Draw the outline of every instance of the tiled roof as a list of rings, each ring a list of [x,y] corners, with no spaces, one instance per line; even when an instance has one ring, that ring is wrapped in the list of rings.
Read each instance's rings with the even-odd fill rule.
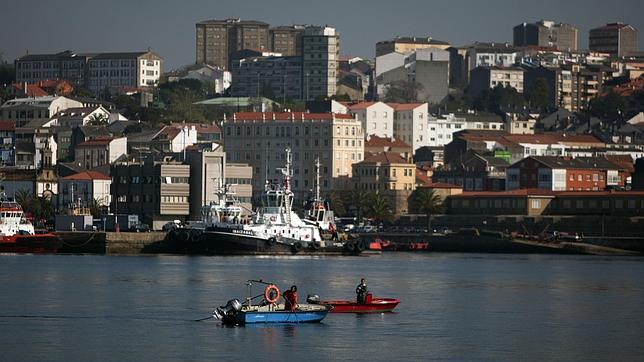
[[[612,170],[625,170],[622,167],[614,163],[603,157],[579,157],[575,158],[554,156],[530,156],[529,158],[533,159],[547,167],[554,169],[589,169]],[[523,160],[515,162],[511,167],[515,168],[520,166]]]
[[[94,171],[85,171],[61,178],[64,180],[110,180],[112,179],[108,176],[104,174]]]
[[[26,96],[31,97],[41,97],[48,96],[49,94],[39,86],[35,84],[27,84],[27,91]],[[11,86],[17,90],[22,91],[24,91],[24,85],[21,83],[15,83]]]
[[[380,137],[376,135],[369,135],[365,143],[365,147],[394,147],[409,148],[410,146],[406,143],[400,139],[394,138]]]
[[[109,145],[109,143],[113,141],[115,138],[111,137],[100,137],[94,139],[88,140],[77,145],[76,147],[89,147],[94,146]]]
[[[409,162],[400,156],[400,154],[393,152],[384,152],[372,153],[366,152],[363,162],[375,163],[390,164],[410,164]]]
[[[516,189],[518,190],[504,191],[471,191],[456,195],[452,195],[451,197],[461,198],[470,197],[486,197],[503,197],[514,196],[518,197],[523,196],[566,197],[586,197],[609,196],[622,196],[626,197],[631,196],[644,196],[644,191],[617,191],[613,190],[605,191],[553,191],[545,189]]]
[[[0,131],[15,131],[15,122],[11,121],[8,121],[0,120]]]
[[[386,103],[390,106],[396,111],[406,111],[413,110],[419,107],[424,105],[426,103]]]
[[[345,114],[321,113],[291,112],[238,112],[233,115],[235,120],[286,120],[299,120],[303,119],[308,120],[322,120],[345,119],[354,119],[353,116]]]
[[[189,127],[194,126],[198,134],[199,133],[220,133],[221,131],[220,127],[215,124],[211,124],[189,123],[181,123],[173,122],[175,123],[171,123],[171,127],[178,128],[184,128],[182,127],[187,126]]]

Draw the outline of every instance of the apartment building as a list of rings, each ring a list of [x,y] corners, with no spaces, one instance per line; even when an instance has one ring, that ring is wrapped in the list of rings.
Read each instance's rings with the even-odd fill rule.
[[[302,39],[302,45],[303,49],[302,53],[303,61],[302,70],[304,78],[304,92],[306,101],[322,97],[330,97],[336,94],[339,75],[339,57],[340,47],[339,34],[335,28],[327,26],[307,26]]]
[[[523,47],[531,46],[553,48],[560,50],[576,51],[578,48],[578,29],[572,25],[546,20],[541,20],[535,23],[523,23],[518,25],[513,28],[513,32],[514,46]]]
[[[317,157],[321,160],[321,188],[323,192],[345,188],[347,180],[351,174],[351,166],[363,159],[365,137],[361,123],[351,115],[342,114],[290,112],[284,113],[262,112],[238,112],[231,118],[225,119],[223,123],[226,161],[232,163],[248,163],[253,169],[253,192],[255,196],[263,191],[266,179],[279,179],[279,173],[275,170],[284,166],[286,158],[286,149],[291,148],[294,175],[292,188],[298,198],[303,201],[314,186],[315,172],[314,162]]]
[[[305,26],[301,25],[293,25],[291,26],[278,26],[269,29],[269,47],[273,52],[280,53],[285,56],[302,56],[302,37],[304,33]]]
[[[65,210],[69,208],[71,204],[81,205],[79,207],[90,207],[95,199],[101,204],[106,206],[110,204],[111,200],[110,190],[111,182],[111,178],[104,174],[94,171],[84,171],[64,177],[58,179],[58,187],[59,193],[57,202],[60,210]]]
[[[21,83],[36,83],[43,80],[58,79],[64,79],[76,86],[86,86],[86,79],[87,61],[91,58],[91,54],[76,54],[68,50],[53,54],[28,54],[18,58],[15,60],[16,82]]]
[[[280,101],[287,99],[299,100],[304,98],[302,77],[302,56],[296,56],[284,57],[278,56],[270,57],[251,57],[233,61],[231,65],[231,70],[233,81],[230,91],[232,96],[237,97],[256,97],[263,96]]]
[[[473,96],[477,96],[484,91],[498,86],[505,87],[512,87],[519,93],[523,93],[524,89],[524,70],[519,67],[480,66],[471,71],[470,76],[470,91]]]
[[[407,36],[405,37],[398,37],[383,41],[376,42],[376,57],[390,53],[407,53],[416,51],[422,49],[439,49],[444,50],[450,47],[450,43],[435,39],[429,36],[427,37],[417,37]]]
[[[618,22],[616,23],[609,23],[603,26],[589,30],[589,49],[592,51],[607,53],[621,57],[638,50],[638,31],[631,25]]]
[[[382,137],[393,137],[394,133],[394,108],[387,104],[382,102],[359,102],[361,103],[352,104],[347,106],[347,112],[342,113],[348,113],[355,117],[361,123],[366,135],[374,135]]]
[[[230,61],[229,55],[234,52],[244,49],[254,49],[258,50],[269,49],[269,24],[263,22],[251,20],[231,19],[223,20],[207,20],[196,23],[196,64],[204,63],[224,69],[228,69]]]
[[[428,103],[410,103],[406,104],[398,103],[391,103],[390,105],[394,110],[394,129],[393,136],[400,139],[412,147],[413,152],[422,147],[429,145],[428,130],[428,122],[429,116]]]
[[[0,117],[1,119],[15,122],[16,127],[23,127],[33,120],[48,120],[56,114],[67,109],[83,107],[81,102],[68,98],[60,96],[45,96],[36,98],[19,98],[6,101],[0,108]]]
[[[125,137],[116,138],[112,137],[97,137],[99,138],[90,139],[75,146],[75,162],[80,163],[84,168],[89,169],[108,164],[110,164],[117,160],[118,158],[127,154],[127,138]]]
[[[16,140],[15,127],[15,123],[10,121],[0,121],[0,166],[11,166],[15,165],[15,148]]]

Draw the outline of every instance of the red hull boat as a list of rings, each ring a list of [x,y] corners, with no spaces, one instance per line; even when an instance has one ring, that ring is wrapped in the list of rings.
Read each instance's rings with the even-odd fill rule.
[[[400,303],[400,300],[391,298],[373,298],[371,294],[367,294],[366,303],[364,304],[360,304],[355,301],[344,301],[340,300],[330,301],[322,301],[319,303],[334,306],[330,313],[379,313],[392,312],[395,307]]]
[[[0,253],[56,253],[58,249],[62,246],[62,242],[56,235],[49,233],[45,234],[25,235],[0,236]]]

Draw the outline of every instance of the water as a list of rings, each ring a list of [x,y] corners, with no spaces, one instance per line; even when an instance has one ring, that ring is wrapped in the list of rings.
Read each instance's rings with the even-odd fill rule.
[[[531,360],[540,359],[587,360],[640,360],[644,354],[644,258],[609,258],[582,256],[544,256],[394,253],[370,257],[194,257],[172,256],[122,257],[110,256],[50,256],[0,255],[0,361],[45,360],[283,360]],[[233,297],[246,296],[245,279],[261,278],[276,282],[284,288],[296,282],[301,302],[308,293],[318,293],[324,298],[353,298],[355,287],[363,275],[375,296],[400,298],[402,302],[393,314],[357,315],[330,314],[321,324],[238,327],[223,327],[213,320],[198,322],[193,320],[209,316],[214,307]]]

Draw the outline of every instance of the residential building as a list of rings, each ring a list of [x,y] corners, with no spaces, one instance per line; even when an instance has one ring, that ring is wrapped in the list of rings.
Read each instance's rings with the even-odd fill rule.
[[[190,169],[190,194],[188,198],[188,202],[190,206],[189,216],[190,220],[200,220],[202,216],[202,206],[218,201],[217,192],[223,190],[224,185],[227,183],[225,179],[225,171],[226,163],[224,150],[220,147],[214,150],[202,150],[192,149],[187,152],[185,163],[189,165]]]
[[[231,19],[224,20],[209,20],[200,22],[196,24],[196,64],[204,63],[224,69],[228,69],[230,61],[229,55],[233,52],[244,49],[269,49],[269,24],[263,22],[251,20]]]
[[[533,134],[535,133],[534,129],[537,122],[537,119],[528,114],[529,115],[525,115],[516,113],[506,113],[505,119],[506,121],[505,129],[509,131],[510,134]]]
[[[127,154],[127,137],[121,137],[117,138],[111,137],[98,137],[78,144],[75,148],[75,162],[83,164],[86,169],[90,169],[108,164],[111,164],[121,157]]]
[[[267,112],[240,112],[224,120],[223,125],[226,156],[227,162],[249,164],[253,170],[253,192],[255,196],[263,192],[266,179],[279,179],[276,168],[282,168],[286,161],[286,149],[291,148],[294,174],[292,188],[295,194],[300,200],[304,200],[314,186],[315,176],[314,159],[319,158],[322,165],[320,187],[323,192],[345,188],[347,179],[351,176],[351,166],[363,159],[365,135],[361,123],[351,115],[327,113],[314,113],[292,112],[277,113]]]
[[[23,127],[33,120],[48,120],[59,112],[71,108],[83,107],[81,102],[68,98],[60,96],[45,96],[36,98],[19,98],[6,101],[0,108],[0,116],[3,120],[14,121],[17,127]]]
[[[412,147],[400,139],[398,138],[393,138],[381,137],[374,135],[367,135],[365,142],[364,152],[374,154],[382,152],[391,152],[399,154],[405,160],[411,161],[414,154]]]
[[[41,80],[36,83],[14,83],[9,90],[11,95],[16,98],[31,97],[33,98],[47,96],[63,96],[68,97],[72,94],[74,87],[71,83],[63,79],[58,80]]]
[[[620,166],[603,157],[579,157],[575,158],[550,156],[530,156],[513,164],[506,169],[506,184],[508,190],[521,189],[545,189],[555,191],[599,191],[611,188],[623,187],[629,174]]]
[[[15,59],[16,83],[37,83],[40,81],[56,79],[63,79],[69,81],[75,86],[85,86],[87,78],[87,62],[91,55],[89,54],[75,54],[68,50],[54,54],[28,54]]]
[[[69,108],[55,114],[51,117],[54,121],[54,125],[68,129],[72,129],[80,126],[84,126],[91,122],[95,123],[95,125],[100,125],[102,122],[105,127],[110,120],[110,112],[101,106],[95,107]]]
[[[255,97],[264,96],[281,101],[286,99],[299,100],[304,98],[302,83],[303,75],[302,70],[303,62],[301,56],[293,56],[289,57],[257,57],[245,58],[237,61],[233,61],[231,65],[231,70],[233,82],[230,91],[231,95],[235,97]]]
[[[467,73],[468,74],[475,68],[481,66],[490,66],[509,67],[515,65],[517,58],[518,50],[507,43],[494,43],[496,42],[486,43],[477,42],[467,47],[467,52],[466,59],[468,64]]]
[[[485,90],[491,89],[498,86],[505,87],[512,87],[519,93],[523,93],[524,87],[524,70],[519,67],[479,66],[472,70],[470,74],[470,91],[473,96],[477,96]]]
[[[430,183],[423,186],[417,186],[417,189],[425,189],[433,191],[434,195],[437,195],[440,199],[443,205],[444,205],[449,196],[463,194],[463,189],[461,186],[444,183]]]
[[[336,29],[328,26],[307,26],[302,37],[302,71],[304,78],[304,98],[306,101],[320,97],[331,97],[337,93],[337,82],[339,78],[339,57],[340,47],[339,34]]]
[[[387,104],[382,102],[361,102],[351,105],[347,105],[348,113],[355,117],[362,124],[362,128],[365,130],[364,134],[390,138],[394,136],[394,108]]]
[[[638,31],[631,25],[618,22],[616,23],[609,23],[604,26],[596,28],[590,30],[589,37],[589,49],[592,51],[602,52],[621,57],[638,50],[638,39],[637,41]]]
[[[38,125],[31,127],[28,123],[27,127],[20,128],[16,127],[15,134],[16,139],[15,148],[16,161],[15,164],[17,168],[33,169],[48,168],[57,164],[57,143],[54,135],[52,131],[49,127],[42,127]]]
[[[168,75],[168,81],[171,82],[188,79],[192,79],[200,81],[204,83],[209,83],[213,84],[214,92],[218,94],[222,94],[231,86],[232,80],[232,76],[230,72],[218,67],[213,66],[206,64],[195,64],[187,67],[180,72],[176,72],[172,75]]]
[[[16,153],[16,142],[15,123],[11,121],[0,121],[0,165],[4,167],[7,166],[14,166],[16,161],[15,157]]]
[[[57,202],[59,210],[72,209],[71,205],[88,208],[96,201],[100,205],[109,206],[111,201],[110,188],[112,180],[109,176],[95,171],[85,171],[64,177],[58,179],[58,187],[59,193]]]
[[[115,214],[137,214],[142,222],[148,224],[153,230],[160,230],[165,223],[175,220],[186,220],[189,214],[190,178],[190,166],[170,160],[158,161],[148,159],[144,161],[112,164],[110,172],[112,179],[110,211]]]
[[[280,53],[285,56],[302,56],[302,37],[304,34],[305,25],[293,25],[291,26],[278,26],[269,29],[269,48],[274,52]]]
[[[429,146],[432,147],[440,147],[444,146],[452,141],[452,135],[456,132],[463,130],[467,128],[467,123],[465,117],[457,117],[455,114],[451,113],[437,117],[431,116],[428,119],[428,130],[427,134]]]
[[[431,37],[397,37],[393,39],[376,42],[376,57],[394,52],[403,54],[405,53],[414,52],[420,49],[438,49],[445,50],[451,46],[448,42],[438,40]]]
[[[415,177],[416,166],[395,152],[381,152],[375,154],[365,153],[365,159],[353,165],[352,178],[354,189],[358,189],[381,194],[387,199],[395,215],[404,214],[408,212],[408,197],[415,188]]]
[[[13,167],[6,167],[1,169],[3,179],[2,184],[5,194],[10,197],[15,198],[18,193],[26,192],[38,197],[44,197],[54,202],[58,192],[58,180],[53,168],[49,167],[34,169],[28,169]]]
[[[514,45],[519,47],[534,46],[552,48],[559,50],[577,51],[578,45],[578,29],[572,25],[546,20],[541,20],[535,23],[523,23],[515,26],[513,30],[514,36]]]
[[[390,105],[394,110],[394,129],[393,136],[402,140],[411,146],[414,152],[421,147],[429,145],[429,139],[427,130],[428,126],[429,111],[427,103],[410,103],[406,104],[392,103]]]
[[[197,133],[196,126],[192,124],[173,123],[171,126],[166,126],[159,131],[152,139],[151,146],[162,152],[178,153],[183,152],[188,147],[197,143]]]

